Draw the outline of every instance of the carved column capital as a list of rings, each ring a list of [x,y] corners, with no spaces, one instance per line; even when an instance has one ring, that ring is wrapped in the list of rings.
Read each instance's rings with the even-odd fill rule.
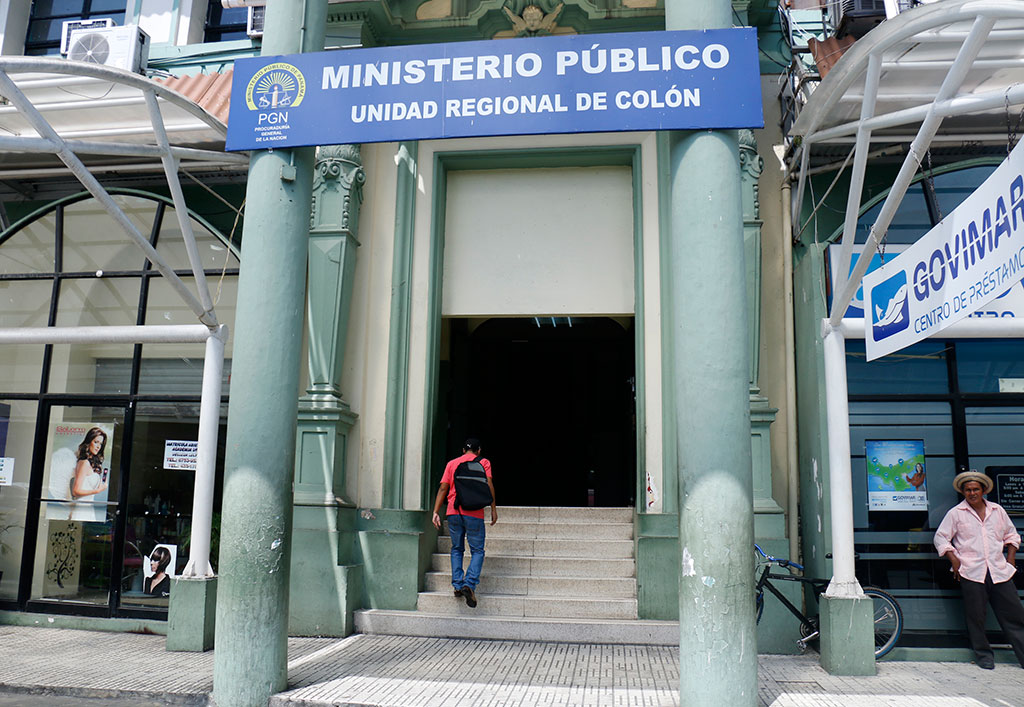
[[[758,181],[763,171],[765,161],[758,155],[756,139],[752,130],[743,128],[739,133],[739,152],[741,171],[741,178],[745,184],[751,184],[749,192],[745,189],[744,198],[744,221],[759,219],[759,196]]]
[[[311,218],[311,231],[347,231],[354,236],[357,229],[359,209],[362,199],[362,188],[367,178],[362,163],[360,146],[355,144],[321,146],[317,148],[314,176]]]

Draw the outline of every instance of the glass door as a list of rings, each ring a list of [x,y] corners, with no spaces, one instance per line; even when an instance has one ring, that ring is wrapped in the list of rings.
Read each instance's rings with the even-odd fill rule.
[[[37,432],[37,441],[45,434],[45,446],[37,451],[36,467],[42,467],[31,581],[28,591],[29,600],[110,608],[114,599],[111,591],[118,586],[111,579],[120,574],[120,559],[114,551],[121,485],[121,472],[125,451],[123,447],[125,410],[122,406],[53,404],[40,411],[47,426]]]

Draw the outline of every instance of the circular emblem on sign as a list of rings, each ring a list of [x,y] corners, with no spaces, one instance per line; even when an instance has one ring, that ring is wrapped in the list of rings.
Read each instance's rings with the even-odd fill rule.
[[[306,86],[303,74],[293,65],[286,63],[275,63],[264,67],[254,75],[247,86],[246,95],[247,106],[251,110],[271,110],[299,106],[305,94]]]

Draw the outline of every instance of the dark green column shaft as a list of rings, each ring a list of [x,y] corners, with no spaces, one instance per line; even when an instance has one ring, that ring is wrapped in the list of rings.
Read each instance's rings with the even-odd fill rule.
[[[214,698],[218,707],[264,707],[271,695],[285,689],[287,678],[287,625],[294,455],[313,159],[313,148],[253,151],[249,169],[236,320],[222,508],[214,668]],[[327,0],[268,2],[262,55],[290,54],[322,48]]]
[[[707,131],[673,134],[671,144],[670,296],[673,315],[670,337],[673,354],[673,391],[677,412],[681,566],[680,589],[680,701],[681,705],[745,707],[757,704],[757,661],[752,574],[753,513],[749,405],[749,357],[739,150],[736,131]],[[666,25],[669,30],[722,28],[732,26],[732,6],[728,0],[666,0]]]

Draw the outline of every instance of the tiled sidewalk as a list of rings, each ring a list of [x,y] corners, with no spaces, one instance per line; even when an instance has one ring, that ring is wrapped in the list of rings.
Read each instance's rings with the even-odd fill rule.
[[[271,699],[273,707],[336,705],[407,707],[439,707],[443,705],[677,705],[678,663],[675,648],[461,640],[357,635],[344,639],[289,639],[289,690]],[[213,654],[167,653],[161,636],[24,627],[0,626],[0,688],[99,696],[119,694],[158,697],[181,704],[201,704],[212,687]],[[1024,707],[1024,671],[1015,664],[999,664],[991,673],[965,663],[881,662],[876,678],[832,678],[818,666],[816,654],[795,657],[761,656],[758,691],[761,705],[781,707]]]

